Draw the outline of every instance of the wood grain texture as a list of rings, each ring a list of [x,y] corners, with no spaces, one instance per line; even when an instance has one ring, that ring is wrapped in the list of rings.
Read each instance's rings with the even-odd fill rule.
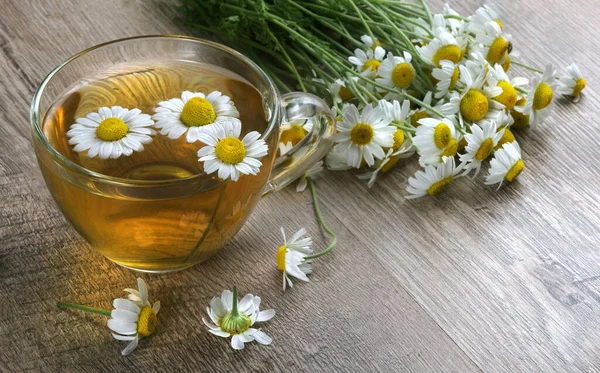
[[[397,168],[370,191],[350,173],[326,174],[318,183],[324,215],[340,239],[340,246],[330,255],[316,262],[311,281],[283,294],[273,260],[281,223],[290,231],[305,225],[321,246],[326,244],[315,223],[309,195],[286,190],[264,199],[234,241],[208,262],[186,271],[167,275],[143,276],[162,305],[157,332],[128,357],[119,356],[123,345],[111,339],[103,318],[55,308],[58,299],[109,309],[112,299],[134,283],[136,274],[118,267],[90,250],[63,218],[45,188],[30,143],[28,112],[31,97],[44,75],[65,58],[89,46],[120,37],[161,33],[187,33],[175,23],[172,3],[152,1],[3,0],[0,15],[0,311],[0,372],[41,371],[312,371],[525,372],[600,371],[600,202],[598,152],[600,101],[597,95],[600,73],[596,60],[600,46],[594,21],[600,18],[600,8],[592,1],[511,1],[503,20],[525,62],[549,61],[563,67],[573,61],[579,62],[589,83],[584,99],[576,106],[561,99],[553,116],[537,129],[518,133],[527,167],[518,182],[497,192],[463,177],[441,197],[408,202],[403,198],[405,181],[418,168],[413,160]],[[241,292],[254,292],[279,314],[263,327],[275,340],[269,348],[250,343],[242,353],[232,351],[225,340],[207,334],[200,320],[209,298],[237,284]],[[465,15],[477,9],[476,0],[455,4]]]

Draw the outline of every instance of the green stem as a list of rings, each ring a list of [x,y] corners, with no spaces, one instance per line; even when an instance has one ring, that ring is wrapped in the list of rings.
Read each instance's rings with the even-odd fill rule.
[[[371,38],[372,38],[374,42],[376,39],[368,24],[365,20],[362,12],[356,5],[353,0],[348,0],[348,1],[352,6],[356,12],[362,24]]]
[[[510,63],[527,69],[538,73],[543,74],[544,72],[545,71],[536,68],[517,61],[515,61],[511,59]]]
[[[419,0],[419,2],[422,6],[422,7],[426,14],[429,21],[430,26],[433,27],[433,18],[432,14],[424,0]]]
[[[233,296],[232,309],[231,313],[232,315],[236,315],[239,313],[238,310],[238,291],[236,286],[234,286],[233,289]]]
[[[87,312],[109,317],[111,316],[111,312],[90,307],[71,303],[65,302],[57,302],[56,305],[60,308],[68,308],[75,309]]]
[[[332,251],[337,243],[337,237],[333,231],[326,225],[323,218],[319,207],[316,190],[314,183],[310,177],[307,177],[307,180],[310,187],[312,196],[315,213],[320,224],[323,229],[332,239],[331,244],[324,250],[318,253],[307,256],[305,259],[314,259],[322,256]]]

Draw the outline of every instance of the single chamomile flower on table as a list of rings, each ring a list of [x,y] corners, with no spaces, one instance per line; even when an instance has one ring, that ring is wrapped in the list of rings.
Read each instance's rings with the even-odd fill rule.
[[[551,110],[551,105],[553,101],[554,93],[558,88],[558,82],[556,79],[556,72],[550,64],[545,67],[543,75],[537,76],[532,80],[531,87],[528,91],[525,99],[525,103],[523,106],[515,105],[515,110],[526,116],[529,116],[529,125],[534,126],[545,118]]]
[[[454,157],[444,157],[442,163],[436,166],[430,165],[426,166],[424,171],[422,170],[417,171],[414,177],[410,177],[408,180],[408,185],[406,189],[409,194],[405,198],[410,199],[419,198],[428,195],[437,195],[447,188],[457,174],[461,171],[460,167],[456,167]]]
[[[522,159],[520,147],[517,142],[505,143],[502,148],[495,152],[494,157],[490,162],[489,174],[486,178],[485,184],[488,185],[498,184],[498,190],[504,181],[512,182],[524,169],[525,165]]]
[[[474,78],[469,69],[462,65],[460,67],[460,91],[453,91],[448,102],[441,106],[441,112],[446,115],[451,115],[458,114],[460,124],[465,120],[469,122],[475,122],[485,118],[490,119],[497,115],[498,110],[504,109],[504,105],[493,99],[502,94],[503,90],[497,86],[497,82],[493,76],[489,75],[485,77],[484,71],[481,71],[478,76]]]
[[[128,299],[116,298],[113,303],[114,308],[111,313],[111,318],[108,322],[108,326],[114,333],[111,335],[117,340],[130,342],[122,352],[122,355],[127,355],[133,351],[138,345],[139,339],[150,336],[155,330],[157,319],[157,314],[160,309],[160,302],[155,302],[152,306],[148,299],[148,292],[146,283],[140,278],[137,278],[138,290],[132,289],[125,289],[129,294]]]
[[[231,345],[233,349],[240,350],[244,348],[244,344],[255,341],[263,345],[270,345],[273,339],[261,330],[252,327],[255,323],[268,321],[275,316],[275,310],[271,309],[260,312],[261,297],[248,294],[238,301],[237,287],[233,287],[233,292],[228,290],[224,290],[220,297],[213,297],[206,311],[210,321],[203,317],[202,320],[207,327],[209,332],[214,335],[226,338],[231,337]]]
[[[502,29],[497,22],[491,21],[484,24],[482,32],[477,33],[475,40],[476,43],[474,49],[482,54],[490,64],[502,63],[508,55],[509,46],[511,37],[507,34],[503,33]]]
[[[200,92],[183,91],[181,97],[159,102],[159,106],[155,109],[155,113],[152,117],[156,122],[155,127],[160,130],[160,133],[167,136],[172,139],[176,139],[186,133],[186,142],[192,143],[198,140],[200,133],[206,132],[214,125],[221,122],[239,118],[239,113],[232,100],[228,96],[224,95],[219,91],[214,91],[206,95]]]
[[[352,167],[359,168],[364,158],[367,165],[372,166],[376,159],[381,159],[386,155],[382,147],[391,147],[394,142],[393,138],[396,128],[389,125],[391,121],[381,106],[374,107],[370,104],[366,105],[360,114],[356,106],[349,104],[344,106],[342,115],[343,121],[338,123],[338,132],[335,136],[334,140],[337,144],[334,148],[334,152],[340,152],[346,155],[347,164]]]
[[[85,118],[77,118],[75,123],[71,125],[67,135],[70,145],[74,145],[74,151],[79,152],[87,151],[87,156],[93,158],[97,156],[102,159],[117,158],[122,155],[129,156],[135,151],[144,151],[144,144],[150,143],[155,132],[151,127],[154,123],[149,114],[142,114],[140,109],[126,109],[119,106],[109,107],[100,107],[97,112],[88,113]]]
[[[463,167],[464,171],[463,175],[467,175],[473,170],[475,170],[474,177],[479,173],[482,162],[490,155],[504,134],[504,129],[497,131],[496,121],[483,121],[479,124],[475,124],[470,127],[472,133],[464,135],[467,142],[466,153],[461,154],[459,158]]]
[[[335,104],[343,102],[347,102],[353,99],[354,95],[351,90],[347,87],[345,82],[341,79],[337,79],[330,85],[329,90],[330,94],[332,95],[333,101]],[[358,79],[358,77],[351,77],[356,82]]]
[[[421,166],[432,165],[436,165],[442,162],[443,157],[452,157],[457,153],[458,147],[458,143],[460,140],[458,131],[456,131],[456,124],[453,117],[448,117],[441,120],[430,118],[426,118],[419,120],[420,126],[417,128],[416,133],[412,140],[419,154],[419,162]]]
[[[378,83],[388,88],[404,90],[410,86],[415,76],[415,69],[411,64],[412,58],[411,54],[407,52],[403,52],[403,57],[395,56],[389,51],[386,59],[380,64],[378,71],[378,77],[374,80]],[[386,91],[385,89],[379,88],[380,91]]]
[[[198,134],[198,139],[206,145],[198,151],[199,162],[204,162],[204,170],[208,175],[218,171],[218,177],[223,180],[230,179],[233,181],[237,181],[241,175],[256,175],[259,171],[263,163],[259,160],[268,153],[268,147],[263,139],[259,139],[260,133],[256,131],[249,132],[240,141],[241,125],[240,121],[230,117],[230,120],[224,120],[214,124],[209,130]]]
[[[283,290],[285,291],[287,286],[293,287],[292,281],[290,280],[290,276],[306,282],[310,281],[307,276],[312,272],[311,265],[312,261],[306,258],[313,253],[311,247],[313,242],[311,238],[306,235],[306,230],[303,228],[299,230],[287,241],[285,232],[282,226],[281,231],[283,238],[284,244],[278,248],[276,256],[277,268],[283,272]]]
[[[461,49],[455,37],[449,32],[441,28],[434,30],[436,35],[427,45],[420,47],[416,47],[423,61],[435,67],[441,67],[440,61],[447,60],[457,64],[461,58],[462,54]]]
[[[348,59],[349,62],[355,65],[360,73],[365,76],[371,78],[376,78],[378,70],[387,52],[381,47],[377,46],[374,50],[370,49],[369,48],[366,52],[359,48],[355,49],[354,56],[350,56]]]
[[[567,67],[568,76],[559,79],[559,87],[556,92],[565,95],[574,97],[574,102],[578,102],[582,91],[586,87],[587,83],[580,70],[577,64],[573,63]]]

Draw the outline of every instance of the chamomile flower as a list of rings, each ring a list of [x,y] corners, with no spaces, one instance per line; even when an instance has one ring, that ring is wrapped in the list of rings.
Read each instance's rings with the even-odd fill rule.
[[[289,122],[285,124],[280,127],[280,137],[279,142],[285,144],[289,142],[294,146],[300,142],[307,134],[311,132],[313,125],[312,120],[302,119],[297,119]]]
[[[435,97],[439,99],[443,97],[447,94],[449,90],[453,90],[455,87],[459,77],[459,68],[456,64],[451,61],[447,60],[441,60],[439,68],[437,67],[432,70],[432,76],[438,81],[436,85],[436,91]]]
[[[479,124],[475,124],[470,127],[472,133],[464,135],[467,142],[466,153],[460,155],[460,160],[464,170],[464,175],[468,174],[473,170],[475,170],[474,177],[479,173],[482,162],[490,155],[504,134],[504,129],[497,131],[496,121],[483,121]]]
[[[507,34],[503,33],[499,24],[494,21],[484,23],[483,32],[478,33],[475,39],[477,44],[475,49],[481,53],[487,60],[490,64],[502,63],[508,55],[509,46],[511,37]]]
[[[477,77],[473,78],[470,70],[461,64],[460,71],[461,92],[452,92],[449,102],[442,106],[441,111],[446,115],[451,115],[458,114],[460,124],[464,120],[471,122],[475,122],[485,118],[490,118],[496,115],[498,110],[504,109],[504,106],[499,102],[492,99],[502,94],[502,88],[498,87],[496,81],[490,77],[486,78],[483,70]]]
[[[494,98],[494,100],[500,102],[507,110],[511,110],[515,106],[518,99],[518,93],[515,87],[519,88],[520,87],[528,84],[529,82],[527,78],[520,77],[516,77],[511,80],[506,73],[500,64],[495,64],[491,71],[495,78],[498,87],[502,88],[502,93]]]
[[[367,186],[370,188],[373,186],[376,180],[380,173],[387,173],[398,163],[400,159],[407,158],[413,155],[412,146],[403,146],[402,148],[395,150],[391,148],[387,151],[386,155],[383,159],[379,161],[377,167],[373,170],[363,174],[356,176],[362,180],[368,180]]]
[[[311,248],[313,240],[309,237],[304,237],[307,231],[303,228],[299,230],[287,241],[285,232],[282,226],[281,231],[283,238],[284,244],[278,248],[276,256],[277,266],[279,270],[283,271],[283,290],[286,291],[286,286],[293,287],[290,276],[306,282],[309,282],[307,275],[311,273],[311,265],[312,261],[305,258],[313,253]]]
[[[501,12],[502,7],[497,2],[493,1],[489,1],[481,7],[476,10],[475,15],[469,17],[470,25],[469,30],[475,34],[479,34],[485,30],[485,24],[489,22],[494,22],[498,25],[500,29],[503,29],[503,25],[500,20]]]
[[[149,114],[142,114],[140,109],[126,109],[119,106],[98,108],[98,112],[89,113],[83,118],[77,118],[67,133],[70,145],[74,145],[74,151],[79,152],[87,151],[87,156],[93,158],[97,156],[102,159],[117,158],[122,155],[129,156],[135,151],[141,152],[144,148],[143,144],[151,143],[155,131],[150,128],[154,123]]]
[[[296,192],[302,192],[306,189],[308,182],[308,178],[314,179],[319,176],[324,169],[322,159],[313,165],[300,177],[296,187]]]
[[[384,109],[380,106],[374,108],[372,104],[367,104],[360,114],[355,105],[345,105],[342,114],[343,121],[338,124],[338,132],[335,137],[336,146],[333,151],[345,153],[347,164],[352,167],[359,168],[363,159],[370,167],[374,164],[375,158],[380,159],[384,157],[385,153],[382,147],[390,147],[394,144],[393,135],[397,128],[389,126],[391,120],[385,113]]]
[[[450,33],[444,29],[438,28],[435,32],[435,36],[427,45],[417,48],[422,59],[427,63],[433,66],[439,67],[441,66],[440,61],[447,60],[457,64],[460,59],[462,54],[461,49],[455,37]]]
[[[375,79],[377,83],[390,88],[405,89],[410,86],[415,76],[415,69],[411,64],[412,58],[411,54],[407,52],[403,52],[403,57],[394,56],[390,51],[386,58],[379,67],[378,73],[378,77]]]
[[[230,179],[233,181],[237,181],[241,175],[256,175],[259,171],[262,163],[259,159],[268,154],[268,147],[263,139],[259,139],[260,133],[256,131],[248,132],[241,141],[239,138],[241,131],[241,125],[240,121],[230,117],[231,120],[224,120],[214,124],[209,130],[198,134],[197,138],[206,145],[198,151],[199,162],[204,162],[204,170],[208,175],[218,171],[218,177],[223,180]]]
[[[527,93],[524,106],[515,105],[515,110],[525,115],[529,116],[529,125],[533,126],[540,122],[551,110],[551,105],[553,100],[554,94],[558,87],[558,83],[556,79],[556,72],[552,67],[552,65],[547,65],[542,76],[536,76],[532,81],[531,89]]]
[[[571,96],[574,98],[574,103],[579,101],[582,90],[586,87],[587,83],[582,74],[577,64],[573,63],[567,67],[567,71],[569,76],[563,77],[559,80],[559,87],[557,92],[561,94]]]
[[[114,308],[111,313],[111,318],[108,322],[108,327],[114,332],[112,335],[116,340],[129,341],[127,347],[122,351],[122,355],[128,355],[137,347],[139,339],[150,336],[154,331],[157,320],[157,314],[160,309],[160,302],[156,302],[151,306],[148,300],[148,295],[147,286],[141,278],[137,278],[138,290],[132,289],[125,289],[129,294],[129,299],[118,298],[114,300],[113,304]]]
[[[408,118],[410,110],[410,100],[403,100],[401,105],[397,100],[390,101],[384,100],[379,100],[379,106],[383,109],[385,113],[392,122],[402,125]]]
[[[347,152],[338,150],[336,151],[334,147],[325,157],[325,162],[327,169],[335,171],[343,171],[351,169],[352,167],[348,165],[347,160]]]
[[[365,76],[373,78],[377,75],[377,72],[385,56],[386,52],[382,47],[377,46],[374,50],[369,48],[366,52],[360,49],[359,48],[355,49],[354,56],[350,56],[348,59],[349,62],[355,65],[360,72]]]
[[[248,294],[238,301],[237,288],[234,287],[233,292],[228,290],[224,290],[220,297],[213,297],[206,311],[211,321],[201,318],[210,333],[221,337],[228,338],[231,336],[231,344],[232,348],[239,350],[243,349],[245,343],[256,341],[263,345],[270,345],[273,339],[261,330],[252,327],[255,323],[268,321],[275,316],[275,310],[271,309],[263,311],[259,310],[261,301],[260,297]]]
[[[381,44],[379,40],[375,39],[368,35],[362,35],[361,38],[360,38],[366,49],[376,50],[376,47],[381,47]]]
[[[449,117],[441,120],[430,118],[426,118],[419,120],[420,125],[417,129],[412,141],[417,148],[418,153],[420,157],[419,162],[421,166],[432,165],[436,165],[442,162],[444,157],[453,157],[457,152],[459,139],[456,129],[456,124],[453,118]]]
[[[203,93],[197,92],[183,91],[181,97],[159,102],[159,107],[155,108],[155,113],[152,117],[156,122],[155,127],[160,130],[160,133],[167,136],[172,139],[177,139],[185,133],[187,142],[192,143],[199,139],[199,134],[205,132],[215,124],[225,121],[229,121],[233,118],[239,118],[239,113],[231,99],[227,96],[218,91],[214,91],[206,95]]]
[[[416,128],[416,127],[420,126],[419,120],[425,118],[431,117],[433,116],[426,107],[420,107],[416,108],[408,113],[408,118],[412,126]],[[428,91],[422,101],[425,105],[434,107],[436,109],[441,110],[441,106],[444,104],[444,100],[440,100],[434,105],[432,105],[432,101],[433,95],[431,91]]]
[[[520,148],[517,142],[505,143],[502,148],[495,152],[494,157],[491,161],[490,164],[489,174],[486,179],[485,184],[488,185],[498,184],[498,190],[504,181],[512,182],[524,169],[525,165],[522,159]]]
[[[329,91],[333,98],[333,102],[336,103],[347,102],[353,99],[354,95],[351,90],[347,87],[345,82],[341,79],[337,79],[329,86]],[[357,77],[353,77],[355,81],[359,79]]]
[[[430,165],[426,166],[424,171],[420,170],[414,175],[416,176],[408,178],[408,185],[406,189],[409,194],[404,198],[411,199],[418,198],[427,195],[435,195],[440,193],[447,188],[454,178],[460,171],[460,167],[457,168],[455,164],[454,157],[444,157],[443,162],[436,166]]]

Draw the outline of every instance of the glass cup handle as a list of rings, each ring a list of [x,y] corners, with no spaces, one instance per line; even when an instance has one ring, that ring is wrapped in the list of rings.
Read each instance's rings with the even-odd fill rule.
[[[283,113],[280,128],[284,128],[292,123],[296,125],[302,125],[307,132],[304,138],[283,155],[279,155],[276,159],[272,170],[270,179],[265,188],[263,196],[281,189],[300,177],[312,166],[324,157],[333,145],[333,137],[335,133],[335,119],[326,103],[318,97],[312,94],[300,92],[293,92],[281,95],[281,102]]]

